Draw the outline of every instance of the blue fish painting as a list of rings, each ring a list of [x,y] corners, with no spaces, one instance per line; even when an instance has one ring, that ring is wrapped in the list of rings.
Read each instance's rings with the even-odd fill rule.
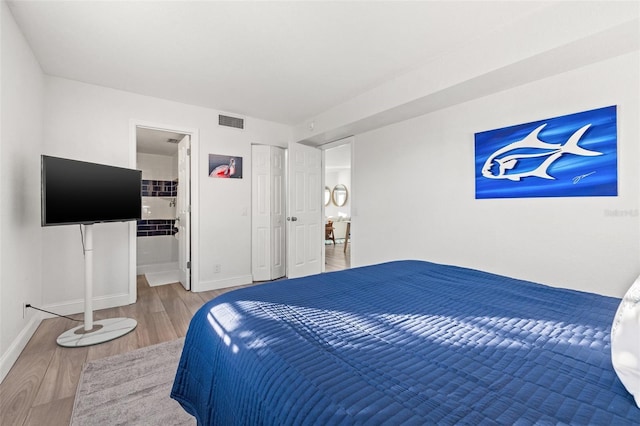
[[[494,130],[476,133],[475,137],[476,198],[568,197],[579,196],[617,196],[617,128],[616,105],[603,108]]]

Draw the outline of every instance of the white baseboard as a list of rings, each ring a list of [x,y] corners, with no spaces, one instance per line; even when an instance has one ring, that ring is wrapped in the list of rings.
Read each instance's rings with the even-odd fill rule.
[[[251,274],[246,275],[218,280],[204,281],[200,281],[197,286],[197,288],[192,287],[192,291],[197,292],[214,290],[242,285],[249,284],[253,283]]]
[[[129,294],[126,293],[106,296],[96,297],[93,298],[92,306],[94,311],[98,310],[111,308],[129,305]],[[70,315],[84,312],[84,299],[78,299],[61,303],[45,305],[42,308],[56,313],[62,315]],[[48,314],[44,314],[44,318],[52,318],[55,316]]]
[[[0,358],[0,383],[2,382],[35,332],[42,320],[42,316],[38,313],[36,313],[9,346],[7,350]]]
[[[148,273],[164,272],[166,271],[177,270],[179,269],[179,265],[177,261],[171,262],[152,264],[138,265],[136,268],[136,275],[144,275]]]
[[[55,316],[45,313],[38,312],[32,316],[32,318],[10,345],[6,352],[0,358],[0,382],[4,379],[14,364],[43,319],[53,318]],[[61,315],[70,315],[84,312],[84,299],[79,299],[62,303],[39,306],[43,309],[54,312]],[[120,294],[101,297],[97,297],[93,299],[93,311],[97,310],[129,305],[129,293]]]

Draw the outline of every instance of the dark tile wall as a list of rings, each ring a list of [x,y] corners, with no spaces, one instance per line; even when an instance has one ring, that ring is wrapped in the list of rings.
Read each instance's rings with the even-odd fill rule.
[[[174,197],[177,196],[177,180],[172,181],[158,180],[146,180],[142,179],[142,196]]]
[[[173,235],[177,232],[177,228],[173,227],[174,220],[156,219],[146,219],[137,221],[137,237],[156,236]]]
[[[168,235],[173,235],[178,231],[173,226],[174,221],[165,219],[146,219],[137,221],[137,237]],[[148,180],[142,179],[142,197],[177,197],[177,180],[172,181],[160,180]]]

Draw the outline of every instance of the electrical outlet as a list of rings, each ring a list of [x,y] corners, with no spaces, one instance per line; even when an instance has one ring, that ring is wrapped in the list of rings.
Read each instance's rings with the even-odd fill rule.
[[[214,273],[220,273],[221,271],[221,265],[219,264],[215,264],[214,267]]]
[[[23,319],[26,318],[27,305],[28,304],[27,302],[23,302],[22,305],[22,317]]]

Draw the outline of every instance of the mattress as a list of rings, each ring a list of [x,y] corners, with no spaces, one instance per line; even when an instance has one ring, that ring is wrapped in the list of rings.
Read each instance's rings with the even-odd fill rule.
[[[418,261],[399,261],[341,271],[263,284],[226,293],[205,304],[192,318],[171,394],[201,425],[402,424],[639,424],[640,412],[612,369],[610,350],[610,326],[620,299],[537,284],[470,269]]]

